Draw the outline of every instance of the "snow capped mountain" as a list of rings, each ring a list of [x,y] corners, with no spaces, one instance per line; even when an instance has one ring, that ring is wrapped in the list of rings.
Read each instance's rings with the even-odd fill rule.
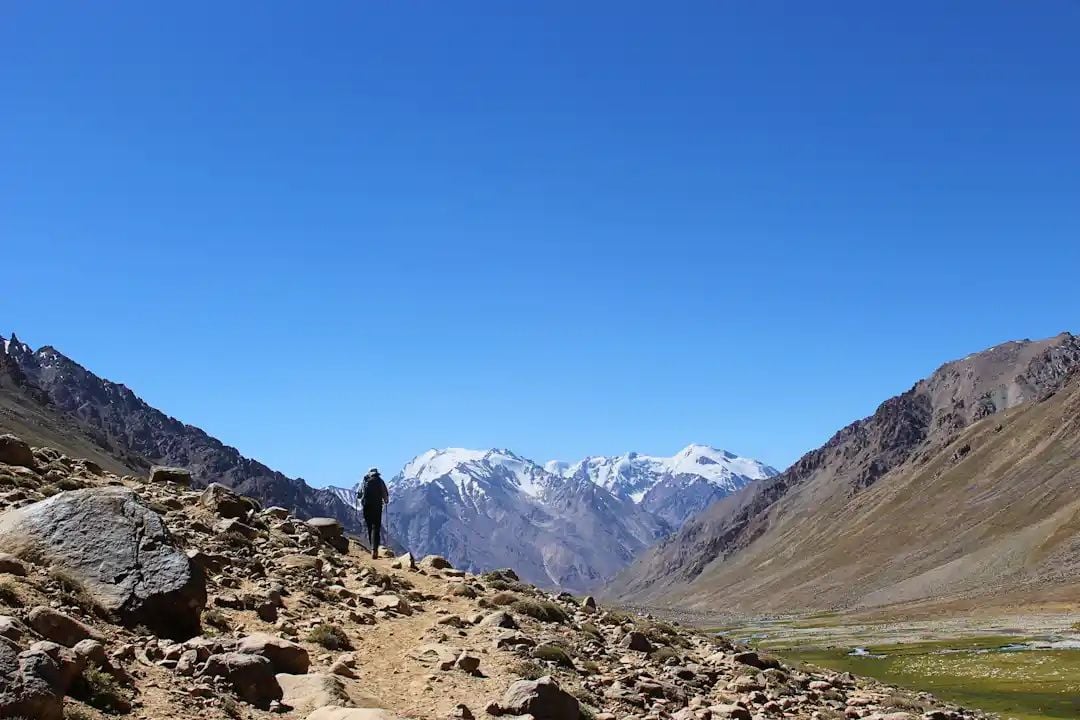
[[[760,462],[706,446],[693,444],[670,458],[629,453],[618,457],[590,457],[576,463],[552,461],[542,466],[505,449],[475,450],[460,448],[432,449],[414,458],[390,481],[389,529],[395,537],[416,554],[442,554],[462,569],[481,570],[510,566],[531,583],[574,590],[587,590],[615,574],[648,547],[677,529],[690,514],[758,479],[777,473]],[[357,488],[326,488],[345,503],[355,505]]]
[[[435,483],[448,483],[453,485],[459,494],[483,493],[493,483],[501,483],[518,490],[531,497],[541,499],[551,490],[553,484],[559,484],[557,477],[529,460],[520,457],[508,450],[481,451],[458,448],[450,448],[442,450],[429,450],[408,463],[399,475],[391,480],[391,486],[404,487]]]
[[[633,452],[614,457],[589,457],[574,464],[552,461],[545,465],[552,470],[560,469],[562,477],[576,477],[589,480],[619,496],[629,499],[676,527],[680,526],[690,515],[703,509],[716,500],[739,490],[751,482],[776,475],[777,470],[758,461],[705,445],[691,444],[672,457],[647,456]]]
[[[674,529],[628,500],[617,496],[586,479],[562,477],[507,450],[482,451],[453,448],[426,452],[409,462],[402,471],[388,482],[390,493],[389,523],[392,534],[418,555],[436,553],[446,556],[458,567],[473,571],[511,566],[525,579],[545,586],[581,590],[591,588],[629,563],[637,554]]]

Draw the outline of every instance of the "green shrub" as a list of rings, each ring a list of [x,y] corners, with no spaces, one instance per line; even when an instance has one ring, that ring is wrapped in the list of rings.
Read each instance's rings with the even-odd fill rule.
[[[529,661],[519,661],[508,667],[511,674],[526,680],[537,680],[545,676],[550,675],[550,671],[545,667],[535,662]]]
[[[85,488],[86,484],[73,477],[63,477],[54,484],[60,491],[70,491]]]
[[[63,604],[77,607],[85,611],[103,616],[106,614],[92,597],[82,581],[78,578],[64,570],[57,568],[52,568],[49,572],[50,576],[59,584],[59,599]]]
[[[205,624],[222,631],[228,631],[232,628],[228,618],[223,612],[215,608],[211,608],[203,612],[202,619]]]
[[[575,667],[572,659],[568,652],[560,646],[548,644],[549,645],[540,645],[533,649],[532,656],[534,659],[552,662],[559,666],[573,669]]]
[[[350,649],[351,645],[347,636],[343,629],[336,625],[326,623],[322,623],[313,628],[307,636],[307,640],[317,644],[329,650],[343,650]]]
[[[520,599],[518,595],[508,592],[499,592],[489,599],[492,604],[496,606],[503,606],[512,605]]]
[[[598,662],[591,660],[586,660],[581,663],[581,667],[586,671],[591,674],[600,674],[602,671],[600,664]]]
[[[24,602],[14,583],[7,580],[0,580],[0,603],[9,607],[16,608],[23,607]]]
[[[112,674],[95,665],[90,665],[82,673],[86,701],[93,707],[108,713],[127,713],[130,709],[130,702]]]
[[[611,609],[606,612],[602,617],[602,622],[614,625],[624,625],[628,623],[634,623],[636,619],[635,617],[625,612],[619,610]]]
[[[587,622],[581,624],[580,629],[583,633],[598,641],[602,642],[604,638],[598,627],[592,623]]]
[[[664,663],[673,658],[675,659],[679,659],[679,654],[673,648],[666,646],[660,646],[662,647],[657,647],[649,654],[649,658],[659,663]]]
[[[568,616],[561,606],[551,601],[539,601],[528,599],[522,599],[512,603],[511,608],[519,613],[544,622],[564,624],[569,620]]]
[[[64,720],[95,720],[95,716],[88,711],[84,706],[75,704],[69,701],[64,703],[63,710],[63,716]]]
[[[507,591],[511,588],[511,584],[509,582],[499,579],[494,579],[496,580],[485,581],[488,588],[498,591]]]

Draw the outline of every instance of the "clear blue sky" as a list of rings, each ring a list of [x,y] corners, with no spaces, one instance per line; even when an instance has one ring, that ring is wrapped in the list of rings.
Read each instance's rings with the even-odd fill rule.
[[[782,466],[945,361],[1008,339],[1080,330],[1080,4],[1071,0],[947,2],[498,2],[6,3],[0,13],[0,327],[36,345],[53,344],[101,375],[126,383],[149,402],[284,471],[319,484],[352,482],[371,463],[395,470],[429,446],[508,447],[539,460],[635,450],[670,454],[691,441],[711,443]]]

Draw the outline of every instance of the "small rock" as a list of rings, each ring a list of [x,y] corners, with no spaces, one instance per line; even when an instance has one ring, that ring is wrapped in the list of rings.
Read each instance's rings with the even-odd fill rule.
[[[643,633],[636,631],[629,631],[623,638],[619,644],[623,647],[635,651],[647,653],[652,651],[652,645],[648,638]]]
[[[202,674],[204,676],[226,678],[240,698],[256,706],[266,706],[272,701],[280,701],[283,694],[274,673],[274,667],[268,659],[259,655],[232,652],[209,656]]]
[[[478,674],[480,663],[480,658],[463,651],[457,658],[455,663],[457,668],[471,675]]]
[[[186,487],[190,487],[192,479],[192,475],[188,470],[176,467],[160,466],[153,466],[150,471],[148,480],[152,483],[170,483]]]
[[[0,462],[9,465],[33,469],[37,464],[30,446],[25,442],[13,434],[2,434],[0,438]]]
[[[295,643],[270,634],[259,633],[242,638],[237,646],[237,652],[265,657],[272,662],[275,672],[279,673],[302,674],[307,673],[310,666],[310,660],[307,650]]]
[[[80,641],[94,637],[93,631],[82,622],[51,608],[43,606],[37,606],[30,611],[28,618],[29,624],[37,633],[46,638],[67,647],[72,647]]]
[[[0,574],[8,574],[18,576],[25,576],[27,572],[25,564],[20,560],[14,556],[7,553],[0,553]]]
[[[562,690],[549,675],[534,681],[522,680],[514,683],[506,692],[502,700],[498,705],[502,713],[516,715],[532,715],[535,720],[578,720],[580,713],[580,702],[572,695]]]

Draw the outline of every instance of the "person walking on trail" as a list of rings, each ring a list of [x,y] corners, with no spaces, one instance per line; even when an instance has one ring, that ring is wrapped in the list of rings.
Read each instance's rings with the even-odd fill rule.
[[[378,551],[381,540],[381,531],[383,512],[389,500],[388,489],[377,468],[372,467],[364,477],[359,497],[360,504],[368,534],[373,559],[378,558]]]

